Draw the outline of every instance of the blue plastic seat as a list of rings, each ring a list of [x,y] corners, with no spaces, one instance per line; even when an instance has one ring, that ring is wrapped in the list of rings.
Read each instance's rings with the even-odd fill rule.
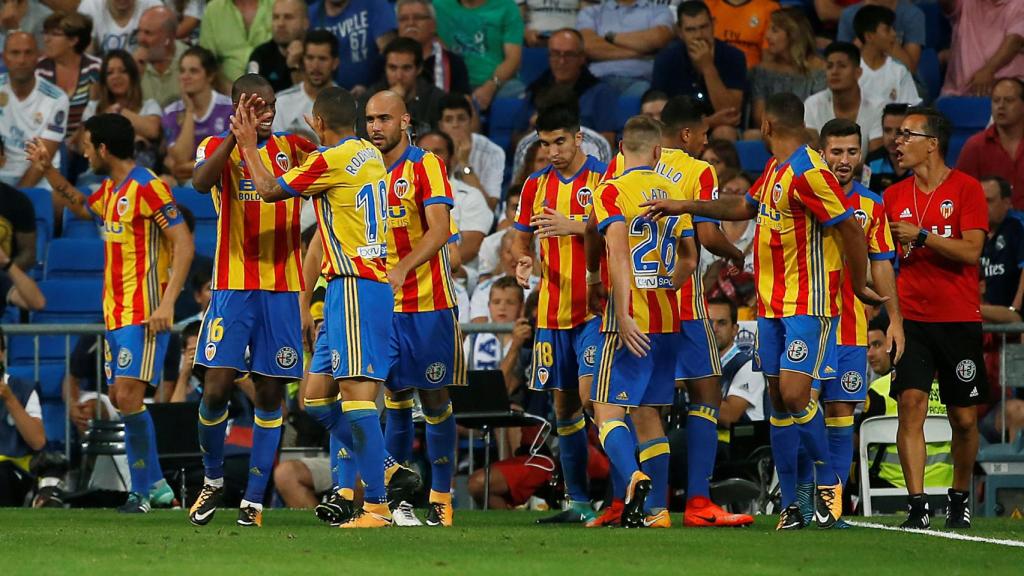
[[[78,217],[65,207],[62,216],[62,227],[61,238],[100,238],[100,234],[99,227],[93,219],[82,219]]]
[[[960,153],[965,143],[970,136],[967,134],[954,133],[949,142],[946,157],[946,162],[948,166],[956,166]]]
[[[625,124],[630,118],[639,114],[641,107],[641,98],[636,96],[623,95],[618,98],[616,113],[616,122],[617,130],[620,134]]]
[[[527,129],[523,121],[528,120],[525,113],[529,102],[524,98],[513,98],[501,97],[494,100],[488,114],[488,137],[508,153],[513,133]]]
[[[56,444],[63,444],[65,440],[66,420],[66,411],[62,391],[65,370],[63,364],[40,364],[38,376],[36,381],[36,372],[32,364],[20,364],[8,367],[8,372],[12,377],[26,380],[35,383],[41,406],[42,416],[47,441]]]
[[[735,143],[739,157],[742,170],[748,172],[755,174],[760,174],[764,168],[771,155],[765,147],[763,142],[759,140],[742,140]]]
[[[59,238],[52,241],[49,245],[46,257],[44,277],[48,280],[61,279],[84,278],[102,279],[104,267],[104,244],[102,240],[82,238]]]
[[[41,221],[45,223],[46,237],[48,241],[53,236],[54,210],[52,196],[49,190],[38,188],[24,188],[20,191],[27,196],[33,205],[37,222]]]
[[[941,90],[942,82],[942,78],[940,64],[936,51],[931,48],[923,48],[921,56],[918,65],[918,74],[926,86],[929,93],[924,98],[926,102],[931,102],[938,98]]]
[[[202,194],[190,187],[175,187],[172,192],[176,202],[188,208],[195,218],[197,222],[202,221],[217,220],[217,215],[210,194]]]
[[[205,256],[211,258],[215,258],[216,240],[215,236],[205,236],[203,237],[195,236],[195,254]]]
[[[951,25],[947,17],[942,11],[941,7],[937,1],[933,0],[923,0],[916,3],[918,8],[924,13],[924,20],[926,31],[926,37],[925,42],[927,47],[937,51],[949,47],[951,40]]]
[[[544,47],[526,47],[524,46],[522,50],[522,57],[519,75],[520,80],[527,86],[528,86],[540,77],[549,67],[549,58],[548,49]]]
[[[971,135],[984,129],[988,124],[991,118],[991,99],[986,97],[942,97],[935,102],[937,108],[950,120],[954,128],[954,135]]]
[[[46,299],[46,306],[43,310],[32,313],[30,319],[32,324],[98,324],[103,322],[102,305],[102,291],[103,281],[99,279],[74,279],[44,280],[39,282],[39,286]],[[77,337],[60,335],[39,336],[38,353],[40,363],[63,363],[67,354],[74,346]],[[36,356],[35,337],[11,335],[9,339],[8,361],[12,364],[32,364]]]

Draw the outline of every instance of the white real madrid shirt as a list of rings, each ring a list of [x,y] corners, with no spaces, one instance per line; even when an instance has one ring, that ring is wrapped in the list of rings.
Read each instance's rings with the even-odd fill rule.
[[[305,89],[305,81],[278,93],[276,103],[276,112],[272,127],[273,132],[288,132],[298,134],[308,138],[319,145],[318,139],[311,132],[304,118],[306,114],[312,114],[314,100],[309,97]]]
[[[0,171],[0,180],[14,187],[29,168],[25,147],[28,141],[36,137],[59,143],[65,138],[69,101],[67,96],[60,88],[46,80],[36,78],[34,90],[23,100],[19,100],[11,88],[8,75],[3,73],[0,77],[0,135],[3,139],[6,161]],[[59,168],[59,154],[54,159],[54,165]]]
[[[135,0],[134,9],[127,21],[122,25],[115,21],[107,5],[108,0],[81,0],[79,5],[78,12],[91,17],[93,24],[93,42],[94,48],[98,53],[103,54],[115,49],[123,49],[131,53],[138,48],[137,37],[139,22],[143,13],[151,8],[164,5],[160,0]]]
[[[876,70],[871,68],[862,58],[861,63],[862,74],[858,82],[862,93],[867,95],[876,100],[880,100],[886,103],[904,103],[917,106],[922,101],[911,73],[903,64],[890,57],[886,57],[884,64]]]

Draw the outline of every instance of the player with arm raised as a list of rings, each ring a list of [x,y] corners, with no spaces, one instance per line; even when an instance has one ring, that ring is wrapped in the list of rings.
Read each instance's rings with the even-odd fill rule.
[[[125,513],[144,513],[149,511],[151,498],[161,499],[168,490],[158,459],[154,424],[143,402],[147,386],[159,385],[176,300],[182,290],[194,252],[193,240],[167,186],[151,171],[134,163],[134,130],[127,118],[114,114],[100,114],[86,121],[83,141],[84,153],[94,173],[107,176],[97,191],[87,198],[76,191],[52,164],[47,144],[37,140],[30,142],[26,150],[32,164],[51,184],[55,198],[81,218],[93,218],[104,227],[105,260],[103,301],[106,341],[104,369],[110,387],[110,397],[125,422],[125,444],[130,471],[131,491],[126,502],[118,510]]]
[[[764,172],[745,197],[724,197],[710,203],[667,199],[647,201],[648,215],[655,218],[686,213],[723,220],[744,220],[757,217],[754,258],[758,303],[757,364],[767,377],[774,413],[772,420],[772,450],[780,478],[783,508],[778,529],[797,529],[805,526],[796,502],[796,457],[801,440],[815,462],[818,490],[815,515],[820,527],[831,527],[841,515],[841,486],[830,465],[823,417],[810,395],[813,380],[836,377],[835,318],[839,312],[838,291],[842,265],[841,248],[845,254],[854,294],[871,304],[881,300],[865,283],[867,256],[863,230],[856,222],[841,187],[818,153],[806,147],[802,102],[792,94],[776,94],[768,99],[761,132],[773,155]],[[826,234],[826,227],[834,227],[836,234]]]
[[[236,523],[242,526],[261,526],[264,495],[280,441],[284,385],[302,377],[302,333],[299,319],[308,319],[308,307],[301,309],[298,295],[302,288],[299,217],[302,200],[295,198],[272,204],[263,203],[233,135],[230,131],[206,138],[198,147],[193,184],[199,192],[210,193],[218,218],[215,266],[211,283],[212,299],[200,332],[195,364],[203,367],[203,396],[199,409],[199,435],[205,470],[204,486],[189,512],[190,523],[204,526],[213,518],[224,491],[224,448],[228,414],[228,402],[237,378],[250,373],[255,391],[254,429],[248,480]],[[246,74],[234,82],[231,96],[237,109],[243,93],[257,96],[259,105],[253,114],[266,117],[257,127],[258,162],[275,175],[282,175],[291,167],[300,165],[316,147],[302,136],[270,132],[275,111],[275,95],[268,81],[258,75]]]
[[[594,193],[607,166],[580,150],[582,139],[578,113],[570,108],[559,107],[543,111],[536,122],[540,146],[547,151],[550,164],[526,179],[512,231],[512,251],[517,263],[516,275],[521,286],[528,290],[535,265],[531,253],[535,235],[540,243],[540,275],[537,332],[529,385],[533,390],[553,391],[560,459],[569,505],[565,511],[538,523],[578,523],[590,521],[595,516],[587,485],[588,445],[584,407],[592,382],[596,349],[600,335],[600,319],[587,310],[586,265],[583,236]]]
[[[661,152],[661,132],[658,123],[646,117],[634,117],[626,123],[621,147],[624,159],[624,174],[600,184],[593,200],[594,224],[586,229],[586,243],[593,244],[597,233],[605,235],[608,269],[611,282],[610,295],[602,321],[604,336],[597,349],[598,360],[591,395],[602,444],[617,472],[629,479],[620,523],[627,528],[663,523],[665,495],[655,495],[650,507],[645,504],[652,490],[666,491],[668,483],[667,445],[651,442],[664,437],[660,408],[673,402],[676,356],[679,351],[679,308],[677,288],[694,270],[698,258],[689,215],[667,217],[659,222],[645,217],[643,204],[654,199],[681,200],[681,192],[653,170]],[[635,436],[624,421],[627,409],[635,427]],[[636,457],[638,440],[643,467],[638,469]]]

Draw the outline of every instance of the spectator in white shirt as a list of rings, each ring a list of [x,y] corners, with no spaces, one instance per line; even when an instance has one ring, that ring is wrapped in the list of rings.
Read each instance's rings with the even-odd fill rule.
[[[138,48],[137,35],[140,19],[143,13],[151,8],[164,5],[160,0],[82,0],[78,7],[78,12],[93,18],[93,41],[92,48],[95,53],[101,55],[112,49],[123,49],[132,53]]]
[[[493,210],[501,199],[501,186],[504,175],[505,151],[499,146],[481,134],[472,132],[473,111],[469,101],[464,95],[448,94],[440,103],[441,115],[438,125],[439,129],[451,137],[455,145],[455,151],[448,166],[451,172],[459,174],[464,182],[483,191],[489,207]]]
[[[545,46],[552,33],[560,29],[576,27],[577,16],[580,9],[581,0],[515,0],[521,11],[524,23],[524,42],[528,47]]]
[[[827,89],[810,96],[805,102],[805,125],[815,132],[815,139],[825,123],[835,118],[844,118],[855,122],[862,127],[862,148],[870,151],[882,146],[882,131],[881,120],[884,103],[866,95],[861,89],[858,83],[862,73],[860,51],[854,44],[841,42],[834,42],[825,49]]]
[[[509,189],[502,215],[495,232],[485,237],[478,253],[478,270],[481,275],[490,275],[499,273],[501,242],[505,234],[510,228],[518,209],[521,192],[521,185]]]
[[[46,148],[49,157],[54,158],[54,165],[58,166],[57,149],[66,136],[66,126],[69,110],[69,99],[63,90],[46,80],[36,77],[35,70],[40,55],[34,35],[24,32],[14,32],[7,37],[3,53],[3,60],[8,73],[0,77],[0,135],[5,147],[5,160],[0,167],[0,181],[18,188],[29,188],[41,183],[42,172],[31,165],[26,155],[25,146],[29,141],[38,138]]]
[[[312,114],[313,106],[316,98],[323,89],[334,85],[334,74],[339,65],[338,38],[332,33],[324,29],[315,29],[307,32],[303,41],[303,56],[302,60],[304,80],[300,83],[277,94],[276,113],[272,127],[275,132],[291,132],[301,134],[316,142],[316,136],[312,134],[304,119],[305,114]]]
[[[918,104],[922,101],[912,75],[905,65],[892,57],[892,51],[898,44],[896,32],[893,26],[895,19],[895,13],[887,7],[876,5],[865,5],[859,10],[854,18],[854,27],[861,46],[861,64],[862,74],[859,80],[859,85],[862,92],[887,103],[906,103],[912,105]]]
[[[455,203],[451,215],[459,234],[459,253],[462,266],[467,272],[470,286],[475,286],[477,273],[477,257],[486,234],[490,231],[494,223],[494,216],[480,190],[462,181],[454,174],[449,171],[448,177],[451,184]],[[454,151],[454,143],[447,134],[437,131],[432,131],[420,135],[417,140],[417,146],[436,154],[447,167]]]
[[[471,322],[479,323],[492,321],[488,307],[491,290],[497,280],[503,277],[515,277],[516,262],[512,250],[512,236],[505,234],[501,238],[500,253],[500,268],[495,275],[479,284],[472,295],[470,306],[470,312]],[[538,276],[531,276],[529,292],[533,291],[539,282]]]
[[[751,422],[764,421],[765,380],[762,372],[754,372],[751,352],[740,350],[735,341],[739,328],[737,321],[738,312],[736,306],[731,300],[724,298],[717,298],[708,301],[708,314],[714,330],[722,367],[722,400],[718,421],[720,427],[726,429],[744,419]]]

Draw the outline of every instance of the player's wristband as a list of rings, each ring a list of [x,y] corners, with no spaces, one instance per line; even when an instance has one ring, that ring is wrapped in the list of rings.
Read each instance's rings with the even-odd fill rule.
[[[601,276],[599,271],[594,272],[587,270],[586,281],[587,285],[591,285],[600,284],[602,280],[601,281]]]
[[[913,243],[913,246],[919,248],[924,246],[929,233],[926,229],[922,228]]]

